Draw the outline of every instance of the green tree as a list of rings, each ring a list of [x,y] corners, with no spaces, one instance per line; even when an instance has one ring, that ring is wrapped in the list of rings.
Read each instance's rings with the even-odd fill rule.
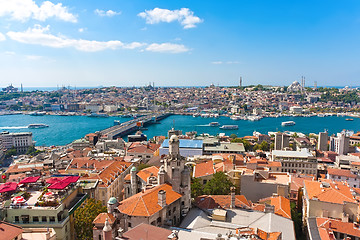
[[[203,186],[198,178],[192,178],[191,181],[191,197],[194,198],[198,197],[199,196],[203,195]]]
[[[269,151],[270,150],[270,146],[269,146],[268,142],[264,141],[262,143],[258,144],[257,143],[254,147],[254,150],[256,150]]]
[[[237,138],[237,135],[236,134],[232,134],[231,133],[230,138],[235,139]]]
[[[140,165],[139,163],[138,170],[138,171],[142,170],[146,168],[151,167],[151,165],[142,163]]]
[[[97,201],[94,199],[90,198],[80,207],[76,210],[74,214],[75,220],[75,239],[92,240],[93,238],[93,229],[92,231],[93,225],[92,223],[98,214],[108,211],[106,207],[102,205],[101,201]]]
[[[17,152],[15,148],[16,147],[12,147],[12,148],[6,151],[5,156],[7,158],[13,156],[17,154]]]
[[[214,174],[212,179],[205,184],[204,189],[204,194],[211,195],[226,195],[230,193],[230,187],[234,186],[232,183],[225,174],[224,172],[218,172]]]

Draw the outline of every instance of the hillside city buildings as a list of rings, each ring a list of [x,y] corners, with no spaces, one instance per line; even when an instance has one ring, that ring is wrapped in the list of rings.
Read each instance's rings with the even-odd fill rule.
[[[360,229],[358,225],[360,205],[360,132],[343,131],[329,136],[327,131],[311,134],[284,132],[254,133],[250,136],[229,136],[225,134],[213,136],[191,132],[184,133],[179,129],[169,129],[168,136],[156,136],[150,139],[140,132],[130,136],[127,141],[107,129],[86,135],[65,146],[37,147],[33,141],[31,133],[18,133],[4,132],[0,134],[0,158],[11,159],[11,164],[3,168],[3,181],[0,185],[0,226],[6,239],[77,239],[75,211],[84,206],[89,198],[98,201],[108,209],[89,220],[93,239],[99,240],[152,239],[204,239],[219,240],[236,239],[287,240],[302,238],[317,240],[334,239],[360,239]],[[152,117],[161,116],[154,113],[165,112],[215,118],[219,113],[235,118],[258,119],[262,117],[276,117],[279,113],[306,116],[325,107],[333,112],[340,111],[349,116],[356,116],[355,112],[345,112],[358,107],[358,102],[322,101],[323,93],[311,91],[296,81],[287,88],[265,88],[261,87],[229,88],[212,86],[204,88],[156,88],[149,86],[142,88],[109,88],[78,90],[63,89],[53,92],[32,92],[15,99],[1,100],[0,109],[29,111],[33,114],[96,114],[103,118],[107,114],[140,114]],[[133,125],[131,134],[144,127],[135,120],[130,120],[121,126]],[[11,94],[18,91],[9,87],[3,94]],[[25,154],[33,145],[39,152]],[[12,148],[16,149],[16,157],[7,156]],[[357,89],[340,89],[338,93],[357,91]]]

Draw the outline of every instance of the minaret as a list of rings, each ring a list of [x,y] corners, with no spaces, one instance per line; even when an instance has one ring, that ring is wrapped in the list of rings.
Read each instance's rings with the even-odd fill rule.
[[[242,77],[240,77],[239,86],[240,87],[242,87]]]
[[[23,84],[21,82],[21,93],[23,93]]]
[[[137,180],[136,176],[137,174],[137,170],[135,166],[133,167],[132,168],[130,172],[131,178],[131,196],[136,194],[137,192]]]
[[[314,89],[317,89],[317,81],[314,81]]]

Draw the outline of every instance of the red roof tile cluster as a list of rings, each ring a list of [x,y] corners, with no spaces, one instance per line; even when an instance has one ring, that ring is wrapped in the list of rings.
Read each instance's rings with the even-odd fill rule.
[[[170,230],[166,229],[143,223],[142,223],[128,231],[123,234],[123,237],[127,239],[128,240],[138,240],[142,239],[153,240],[168,240],[168,236],[173,232]]]
[[[131,216],[144,216],[148,217],[151,216],[163,208],[158,204],[158,191],[162,190],[166,191],[166,204],[169,205],[177,200],[181,198],[182,195],[172,190],[172,186],[168,184],[163,184],[150,189],[136,194],[120,202],[118,208],[121,213]]]
[[[199,208],[206,209],[213,209],[221,207],[222,208],[226,209],[230,208],[231,200],[231,195],[204,195],[197,197],[195,200],[195,206],[196,204]],[[235,207],[240,208],[250,208],[252,204],[248,201],[244,195],[235,195]]]
[[[22,235],[23,231],[22,227],[12,224],[2,221],[0,221],[1,239],[7,240],[11,240],[17,238],[21,233]]]
[[[338,176],[346,177],[351,178],[356,178],[359,177],[355,174],[354,174],[349,170],[343,169],[329,168],[327,170],[329,175]]]
[[[140,142],[133,142],[128,146],[127,151],[129,153],[145,153],[152,154],[156,151],[157,151],[160,146],[161,146],[160,144],[148,143],[144,144]]]
[[[336,232],[346,234],[350,237],[351,236],[353,236],[359,238],[360,236],[360,228],[359,224],[352,223],[348,222],[343,222],[339,220],[324,218],[316,218],[316,222],[321,240],[331,240],[336,239],[330,236],[334,236],[334,232]]]
[[[290,200],[284,197],[280,196],[273,196],[271,197],[259,200],[259,203],[266,203],[271,205],[274,206],[275,210],[274,208],[275,212],[274,213],[280,216],[291,219],[291,215]]]
[[[213,161],[208,161],[206,162],[198,163],[194,168],[194,170],[193,177],[197,178],[200,177],[212,175],[215,173],[214,165]]]
[[[340,204],[344,204],[344,202],[348,202],[357,203],[352,194],[350,188],[347,184],[338,182],[326,182],[326,184],[320,182],[314,181],[304,181],[304,187],[306,190],[309,199],[316,199],[320,201]]]

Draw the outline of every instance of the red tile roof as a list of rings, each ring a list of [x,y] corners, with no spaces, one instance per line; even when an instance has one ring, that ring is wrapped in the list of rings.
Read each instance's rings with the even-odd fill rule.
[[[151,240],[168,240],[168,236],[173,232],[170,230],[166,229],[143,223],[141,223],[135,227],[130,230],[129,230],[123,234],[124,235],[122,236],[128,240],[140,240],[144,239]]]
[[[105,221],[107,218],[111,226],[115,221],[116,220],[112,213],[101,213],[93,220],[93,224],[102,224],[104,225],[105,223]]]
[[[280,216],[291,219],[291,215],[290,200],[284,197],[280,196],[276,196],[276,197],[273,196],[268,198],[259,200],[259,203],[267,203],[275,207],[275,211],[274,213]]]
[[[1,235],[1,239],[7,240],[11,240],[16,238],[17,237],[21,234],[23,233],[23,231],[22,227],[12,224],[2,221],[0,221],[0,227]]]
[[[346,185],[339,182],[340,183],[329,183],[329,187],[324,187],[321,182],[313,181],[304,181],[304,186],[308,195],[309,200],[310,199],[318,199],[319,201],[335,203],[340,204],[344,204],[344,202],[348,202],[357,203],[352,194],[349,187]]]
[[[153,166],[140,170],[137,174],[137,176],[143,180],[143,181],[147,182],[148,177],[153,176],[157,177],[158,176],[159,168],[154,166]]]
[[[341,176],[351,178],[357,178],[357,175],[352,173],[350,170],[342,169],[328,168],[327,170],[329,175]]]
[[[222,208],[226,209],[230,208],[231,200],[231,195],[204,195],[197,197],[195,200],[195,206],[196,204],[199,208],[208,209],[213,209],[221,207]],[[249,208],[252,206],[251,205],[244,195],[236,195],[235,198],[235,207],[242,208]]]
[[[194,168],[194,172],[193,177],[197,178],[200,177],[207,176],[211,175],[215,173],[214,166],[214,165],[213,161],[208,161],[206,162],[198,163]]]
[[[145,217],[151,216],[163,208],[158,204],[158,193],[161,189],[166,191],[166,204],[168,205],[172,203],[181,198],[182,195],[172,190],[172,186],[168,184],[163,184],[150,189],[136,194],[120,202],[118,208],[121,213],[132,216],[147,216]]]
[[[330,233],[333,232],[337,232],[349,235],[356,237],[360,237],[360,227],[357,223],[356,226],[354,223],[348,222],[343,222],[339,220],[324,218],[316,218],[317,227],[318,227],[321,238],[321,240],[334,239],[330,237]]]

